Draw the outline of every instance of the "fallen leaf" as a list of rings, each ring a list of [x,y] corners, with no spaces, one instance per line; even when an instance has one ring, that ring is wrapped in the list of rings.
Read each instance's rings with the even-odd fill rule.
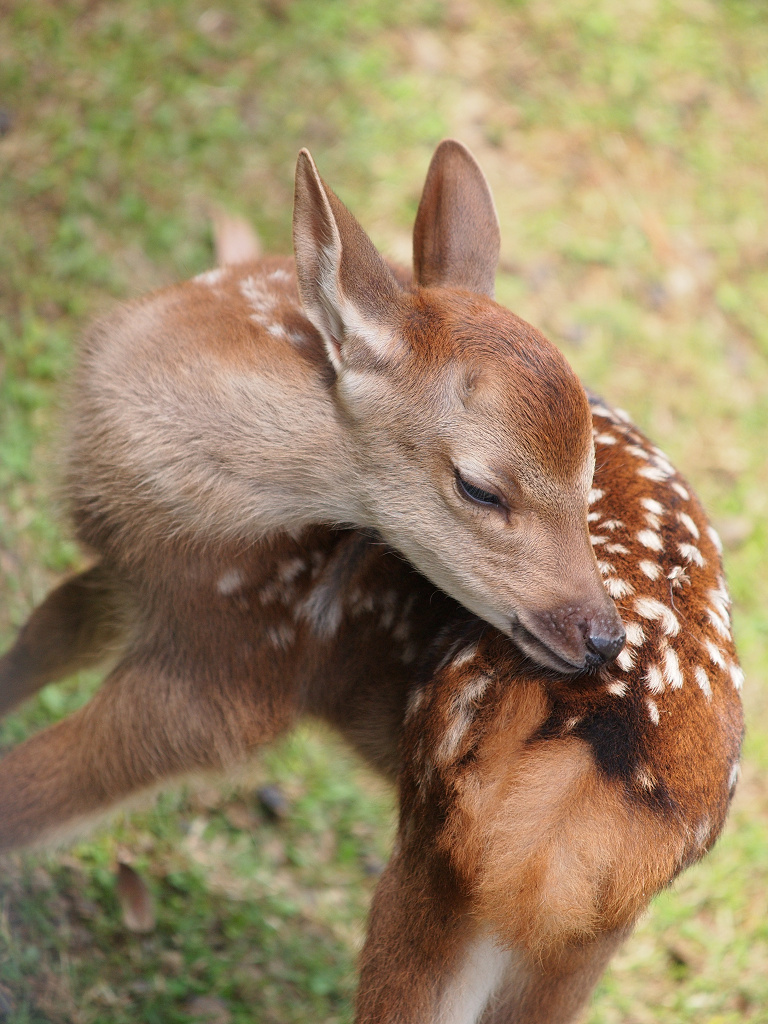
[[[139,934],[144,934],[153,931],[155,927],[155,916],[152,896],[145,882],[135,869],[120,861],[118,868],[118,873],[116,889],[122,913],[123,923],[128,931]]]

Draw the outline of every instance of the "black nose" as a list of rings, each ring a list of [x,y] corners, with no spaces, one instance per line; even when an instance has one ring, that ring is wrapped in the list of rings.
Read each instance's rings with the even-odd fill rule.
[[[614,660],[625,645],[626,635],[623,629],[620,634],[612,636],[588,635],[585,639],[586,645],[592,656],[587,658],[595,665],[603,664]]]

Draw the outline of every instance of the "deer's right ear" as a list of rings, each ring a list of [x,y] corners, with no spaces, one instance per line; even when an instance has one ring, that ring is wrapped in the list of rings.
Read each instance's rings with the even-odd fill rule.
[[[396,281],[370,240],[351,213],[322,180],[308,151],[304,149],[299,154],[296,171],[294,204],[293,237],[299,294],[305,313],[324,339],[330,361],[338,373],[345,362],[345,342],[352,334],[366,346],[375,360],[386,360],[398,347],[394,313],[401,294]]]
[[[496,271],[500,248],[500,230],[493,198],[485,176],[469,150],[461,142],[446,138],[437,148],[431,161],[417,214],[414,230],[414,268],[416,282],[424,287],[443,286],[460,288],[493,297]]]

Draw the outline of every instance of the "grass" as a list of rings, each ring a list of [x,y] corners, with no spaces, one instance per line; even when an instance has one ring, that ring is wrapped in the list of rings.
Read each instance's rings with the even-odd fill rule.
[[[629,410],[695,484],[723,537],[746,684],[748,723],[744,777],[726,835],[711,856],[658,900],[602,981],[589,1022],[768,1022],[768,703],[761,687],[768,663],[768,489],[768,178],[768,12],[750,0],[448,0],[293,0],[203,1],[0,2],[0,105],[11,124],[0,144],[0,635],[4,642],[56,579],[79,564],[56,504],[58,422],[75,339],[90,317],[113,302],[211,265],[210,210],[217,203],[250,218],[271,250],[288,251],[293,162],[303,144],[386,253],[408,260],[409,232],[429,154],[442,135],[455,134],[475,150],[493,185],[504,231],[499,297],[558,341],[588,383]],[[235,1021],[349,1020],[354,966],[377,862],[386,856],[392,799],[328,737],[306,730],[263,757],[256,781],[278,783],[289,797],[288,818],[271,822],[247,786],[173,794],[63,853],[9,858],[0,893],[0,1017],[12,1022]],[[77,706],[98,682],[88,676],[51,687],[1,726],[7,746]],[[126,933],[116,897],[114,863],[129,857],[155,893],[159,924],[150,936]]]

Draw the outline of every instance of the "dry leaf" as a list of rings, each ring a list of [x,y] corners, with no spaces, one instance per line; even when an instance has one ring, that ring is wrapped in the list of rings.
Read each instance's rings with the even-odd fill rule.
[[[155,917],[153,899],[146,884],[135,869],[122,862],[119,863],[116,890],[122,913],[123,922],[126,929],[134,933],[143,934],[153,931],[155,926]]]

